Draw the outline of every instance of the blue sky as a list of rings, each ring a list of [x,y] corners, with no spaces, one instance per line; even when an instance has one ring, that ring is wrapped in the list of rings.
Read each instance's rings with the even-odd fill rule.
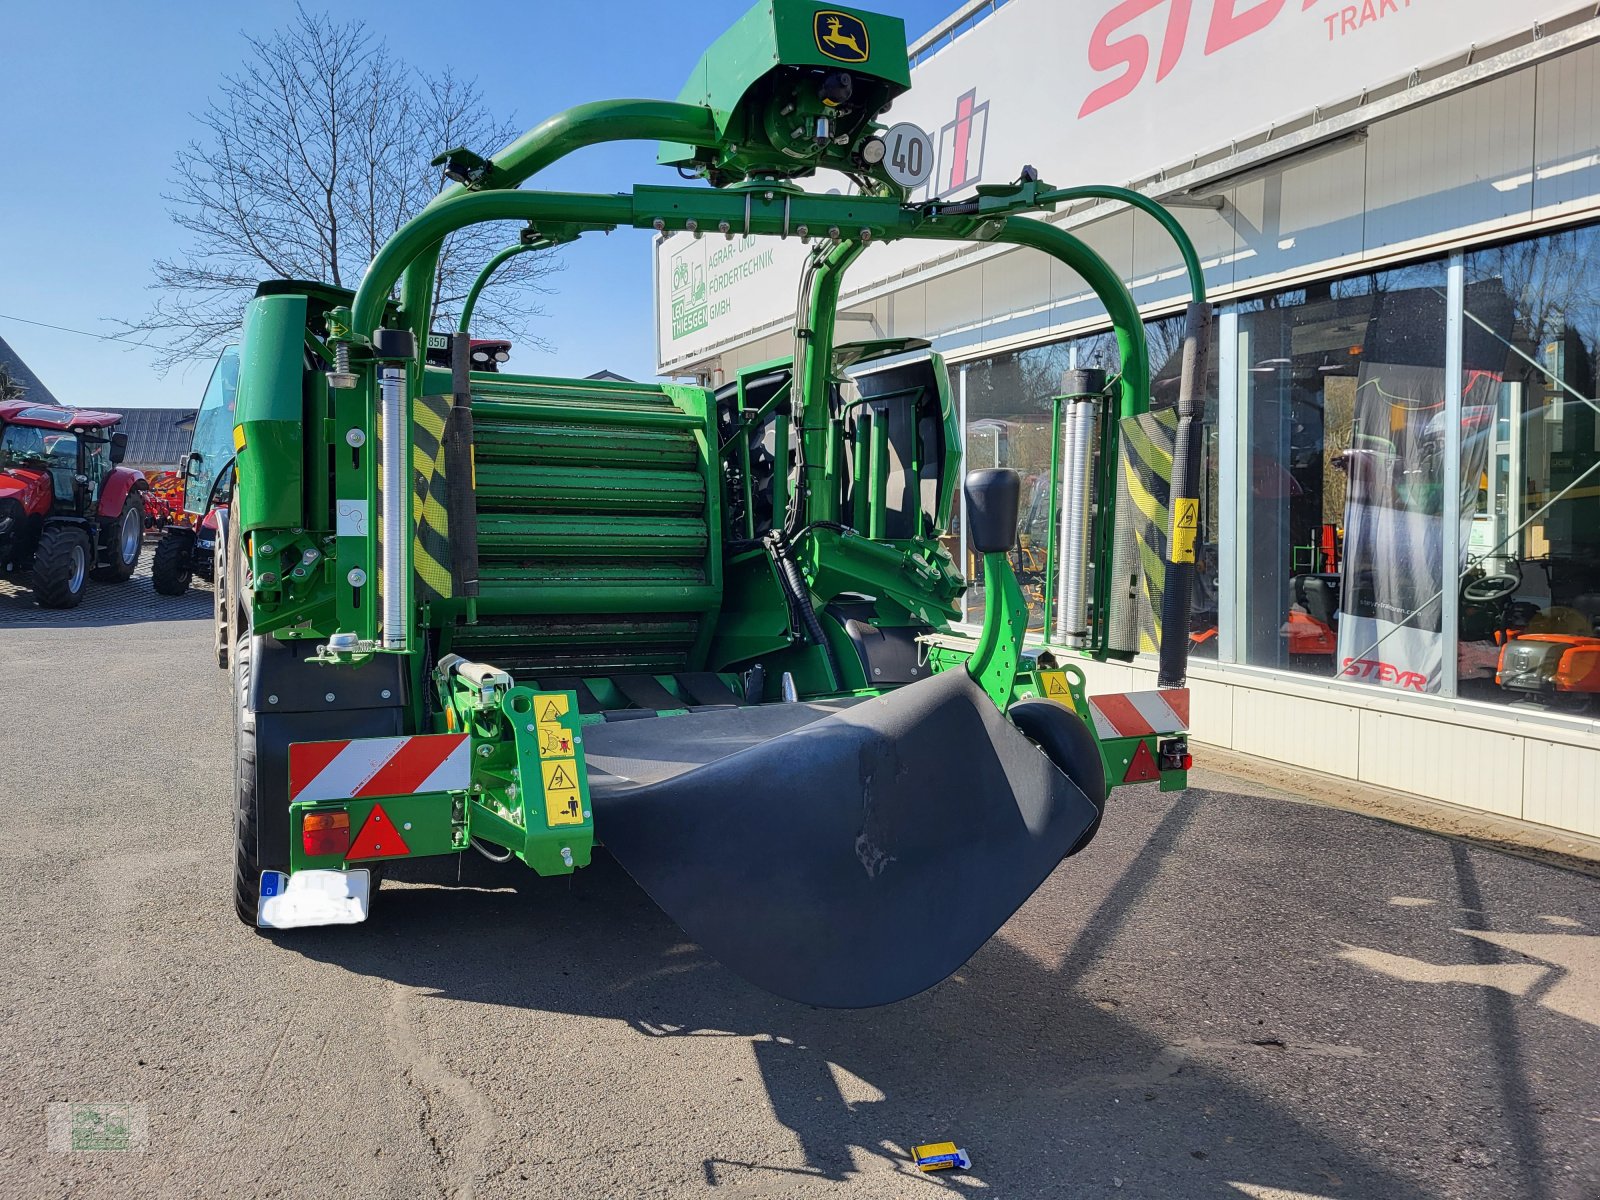
[[[264,35],[293,17],[293,0],[262,0],[247,6],[178,0],[163,4],[11,4],[4,20],[6,66],[0,74],[0,146],[13,174],[0,197],[0,313],[75,329],[115,335],[108,318],[136,318],[146,310],[152,260],[176,252],[184,235],[169,219],[163,199],[176,148],[199,132],[194,118],[246,54],[241,32]],[[749,6],[746,0],[706,0],[668,5],[622,0],[566,4],[490,0],[470,7],[390,0],[328,5],[335,19],[360,17],[384,34],[392,49],[412,64],[451,67],[479,82],[488,105],[525,127],[575,102],[623,96],[674,98],[702,50]],[[603,367],[646,378],[654,364],[648,238],[635,230],[572,246],[537,330],[556,345],[554,354],[522,357],[515,365],[526,372],[583,376]],[[146,350],[0,319],[1,335],[64,403],[189,406],[198,403],[210,365],[156,375]],[[616,192],[639,182],[667,182],[649,144],[619,144],[586,150],[546,173],[547,186]],[[913,39],[955,11],[959,0],[880,0],[867,6],[902,16]]]

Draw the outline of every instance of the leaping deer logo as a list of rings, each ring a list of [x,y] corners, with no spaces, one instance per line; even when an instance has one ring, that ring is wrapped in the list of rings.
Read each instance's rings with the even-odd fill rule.
[[[815,30],[818,48],[825,54],[840,61],[855,62],[865,61],[868,56],[867,38],[865,26],[856,18],[840,13],[826,12],[817,14]]]

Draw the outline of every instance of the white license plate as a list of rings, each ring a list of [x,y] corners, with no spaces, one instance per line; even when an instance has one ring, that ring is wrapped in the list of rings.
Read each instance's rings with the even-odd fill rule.
[[[370,872],[365,869],[347,870],[307,869],[292,874],[270,870],[261,873],[257,923],[259,927],[280,929],[361,923],[367,919],[370,893]]]

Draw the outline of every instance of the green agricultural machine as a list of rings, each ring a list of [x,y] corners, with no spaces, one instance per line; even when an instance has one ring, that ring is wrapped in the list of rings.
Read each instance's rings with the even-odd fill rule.
[[[1051,188],[1025,168],[1018,182],[950,200],[909,203],[903,128],[892,142],[878,118],[910,85],[902,21],[803,0],[759,4],[711,48],[679,100],[586,103],[553,117],[489,158],[458,147],[437,160],[453,183],[381,248],[355,294],[294,280],[263,283],[248,310],[239,351],[233,502],[220,531],[221,639],[230,648],[237,720],[236,910],[246,923],[269,930],[364,921],[381,871],[400,878],[412,860],[477,853],[555,877],[582,869],[601,846],[704,948],[757,985],[802,1002],[847,1008],[887,1003],[926,989],[957,969],[1098,826],[1114,782],[1185,786],[1187,599],[1206,309],[1198,261],[1175,220],[1143,196],[1111,188]],[[486,264],[480,285],[509,254],[627,228],[669,237],[794,239],[806,245],[792,357],[759,365],[721,388],[544,378],[475,368],[469,328],[441,336],[429,327],[441,241],[476,222],[525,222],[520,240]],[[1028,609],[1008,559],[1018,524],[1019,478],[1007,469],[960,474],[961,433],[943,364],[924,341],[837,342],[840,286],[851,263],[900,238],[1024,245],[1067,264],[1101,296],[1121,346],[1121,374],[1073,373],[1057,410],[1060,544],[1051,548],[1065,638],[1055,652],[1024,646]],[[1151,415],[1145,335],[1126,285],[1083,241],[1033,213],[1090,196],[1140,207],[1178,240],[1194,289],[1182,398],[1174,412]],[[518,186],[578,148],[623,138],[659,141],[661,162],[696,182],[599,195],[523,190]],[[1071,657],[1128,658],[1158,632],[1162,690],[1091,698]],[[965,585],[946,540],[964,486],[966,543],[981,556],[983,624],[975,637],[954,630]],[[800,183],[823,169],[847,176],[852,194],[817,194]],[[1138,465],[1123,452],[1132,429],[1145,431]]]

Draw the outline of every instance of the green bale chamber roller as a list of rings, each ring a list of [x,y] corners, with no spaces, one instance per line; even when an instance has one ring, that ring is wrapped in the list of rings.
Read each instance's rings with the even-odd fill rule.
[[[1115,189],[1053,189],[1033,176],[958,199],[911,203],[877,118],[910,84],[900,20],[801,0],[755,7],[704,56],[679,100],[588,103],[553,117],[489,158],[458,147],[437,160],[455,183],[382,246],[355,294],[295,280],[264,283],[248,310],[238,357],[233,504],[221,536],[219,635],[230,650],[238,728],[236,898],[241,919],[267,929],[364,920],[377,871],[468,850],[558,876],[582,869],[601,844],[694,939],[751,982],[798,1001],[848,1008],[891,1002],[928,988],[961,965],[1100,824],[1110,783],[1147,779],[1182,788],[1188,764],[1184,563],[1207,310],[1193,249],[1169,215],[1144,197]],[[1010,243],[1058,258],[1103,299],[1123,353],[1120,377],[1083,376],[1062,401],[1057,460],[1063,540],[1051,550],[1074,654],[1127,659],[1157,632],[1162,691],[1090,698],[1076,666],[1023,644],[1029,610],[1007,556],[1017,536],[1019,477],[1003,469],[960,475],[961,434],[941,359],[916,339],[837,344],[840,283],[857,258],[899,238]],[[791,357],[755,366],[720,388],[539,378],[483,369],[466,326],[483,282],[512,255],[618,229],[797,240],[807,245]],[[1168,521],[1117,497],[1125,431],[1150,418],[1147,354],[1137,310],[1118,275],[1070,232],[1026,215],[1087,194],[1136,204],[1172,231],[1189,266],[1195,294],[1181,408],[1167,430]],[[623,138],[660,141],[660,161],[711,184],[586,194],[523,190],[521,184],[574,149]],[[486,264],[456,334],[428,328],[440,246],[451,233],[490,220],[525,222],[522,238]],[[944,541],[964,486],[966,538],[981,558],[984,621],[976,638],[952,630],[965,585]],[[851,178],[852,195],[808,193],[796,183],[826,169]]]

